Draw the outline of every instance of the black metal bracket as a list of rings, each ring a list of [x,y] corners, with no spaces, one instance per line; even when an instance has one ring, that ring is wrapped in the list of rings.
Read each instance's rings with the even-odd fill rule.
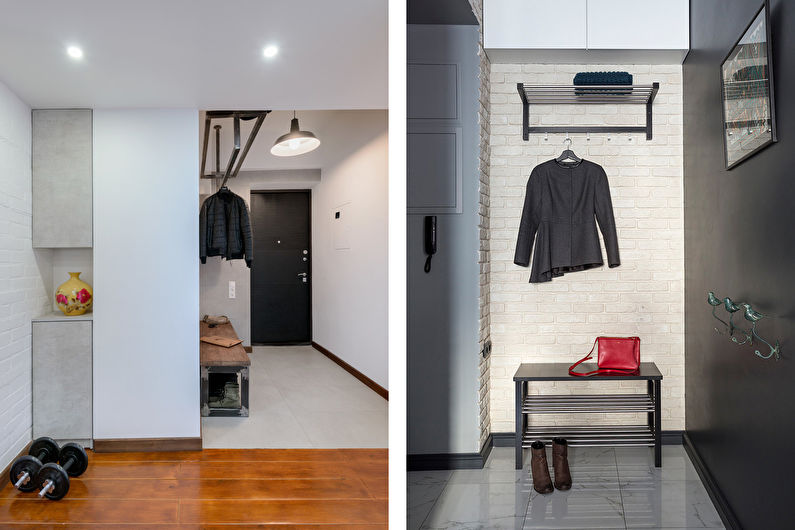
[[[529,140],[529,133],[646,133],[646,140],[652,140],[652,105],[659,88],[659,83],[655,82],[650,85],[600,85],[596,86],[580,85],[531,85],[517,82],[517,88],[523,107],[523,115],[522,136],[525,141]],[[536,105],[563,104],[646,104],[646,126],[529,126],[529,108],[531,104]]]
[[[258,133],[265,118],[271,111],[265,110],[263,111],[207,111],[205,117],[205,123],[200,174],[200,178],[223,178],[221,187],[225,186],[228,179],[237,176],[254,140]],[[225,171],[221,173],[219,160],[220,150],[220,126],[215,126],[216,134],[216,170],[211,173],[205,174],[206,161],[210,130],[212,119],[222,119],[224,118],[233,118],[234,143],[232,152]],[[240,119],[244,120],[257,119],[241,152]]]

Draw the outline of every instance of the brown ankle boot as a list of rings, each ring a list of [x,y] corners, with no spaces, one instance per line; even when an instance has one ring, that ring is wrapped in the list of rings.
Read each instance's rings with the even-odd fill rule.
[[[539,493],[544,494],[553,492],[553,486],[550,478],[544,442],[538,441],[534,441],[531,445],[531,470],[534,489]]]
[[[567,456],[567,441],[562,438],[553,438],[552,455],[554,474],[554,485],[556,489],[565,491],[571,489],[572,481]]]

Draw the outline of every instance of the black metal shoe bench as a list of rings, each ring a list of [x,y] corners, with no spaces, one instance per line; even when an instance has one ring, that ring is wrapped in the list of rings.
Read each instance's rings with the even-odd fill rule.
[[[565,437],[571,446],[646,446],[654,448],[655,467],[661,467],[661,383],[663,376],[653,362],[642,362],[637,375],[619,375],[599,374],[589,377],[575,377],[568,374],[569,363],[522,363],[513,377],[515,384],[515,432],[516,470],[523,467],[523,449],[528,448],[535,439],[550,444],[553,437]],[[647,380],[647,393],[621,394],[566,394],[546,395],[530,394],[529,383],[547,381],[561,381],[575,384],[586,381],[618,382],[631,380]],[[537,414],[612,413],[638,413],[647,412],[647,423],[643,425],[619,425],[615,426],[593,425],[536,426],[531,423],[530,416]],[[597,369],[596,364],[582,364],[577,369],[585,372]]]
[[[241,343],[229,348],[206,343],[200,341],[201,398],[201,416],[230,416],[249,417],[249,376],[250,358]],[[211,403],[210,398],[211,379],[221,374],[234,374],[239,383],[239,402],[232,406],[219,406]],[[200,336],[213,335],[236,339],[238,338],[232,324],[221,324],[211,328],[204,322],[200,322]]]

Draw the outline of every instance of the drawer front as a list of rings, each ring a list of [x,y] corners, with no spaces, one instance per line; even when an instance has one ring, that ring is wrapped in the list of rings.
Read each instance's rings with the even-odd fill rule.
[[[84,440],[92,438],[92,323],[88,321],[60,322],[34,322],[32,327],[33,421],[33,437],[47,436],[60,440]]]

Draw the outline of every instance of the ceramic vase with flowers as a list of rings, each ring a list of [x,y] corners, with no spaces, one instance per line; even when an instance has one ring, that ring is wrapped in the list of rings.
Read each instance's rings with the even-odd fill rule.
[[[84,314],[91,306],[93,301],[93,292],[91,286],[79,278],[80,272],[69,272],[70,278],[57,288],[55,295],[56,304],[61,311],[67,316],[76,316]]]

